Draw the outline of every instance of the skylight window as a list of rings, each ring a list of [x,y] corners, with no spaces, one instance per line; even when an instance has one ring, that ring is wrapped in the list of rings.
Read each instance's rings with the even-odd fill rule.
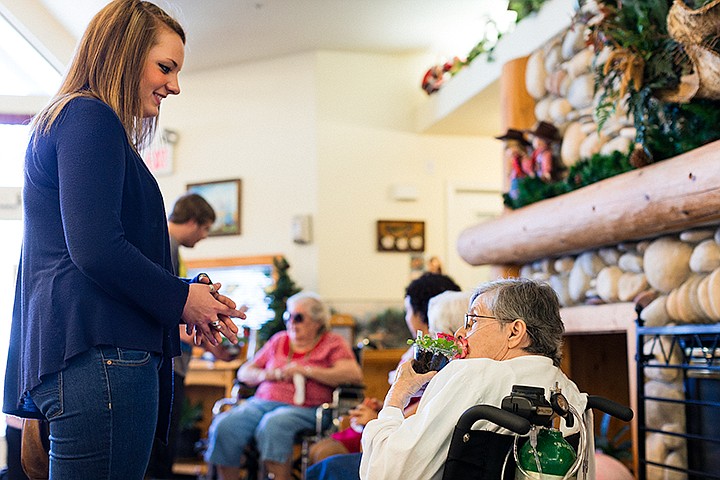
[[[48,62],[7,20],[4,16],[0,15],[0,73],[0,95],[21,96],[39,95],[44,96],[53,95],[58,90],[61,80],[61,74],[51,66]]]

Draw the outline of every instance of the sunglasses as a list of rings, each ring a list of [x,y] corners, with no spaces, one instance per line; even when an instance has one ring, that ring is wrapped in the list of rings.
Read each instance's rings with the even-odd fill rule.
[[[305,320],[305,316],[301,313],[291,314],[290,312],[286,311],[283,314],[283,319],[286,324],[291,322],[296,323],[301,323]]]
[[[497,317],[491,316],[479,315],[466,313],[465,315],[464,328],[465,330],[469,330],[478,320],[476,319],[482,318],[493,319],[497,319]]]

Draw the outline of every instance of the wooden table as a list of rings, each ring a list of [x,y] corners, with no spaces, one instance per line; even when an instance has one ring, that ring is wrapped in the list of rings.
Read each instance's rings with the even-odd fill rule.
[[[368,349],[364,349],[362,355],[362,364],[364,379],[364,384],[366,385],[365,396],[377,398],[382,402],[389,388],[388,377],[389,372],[395,369],[399,361],[406,349],[382,349],[376,350]]]
[[[204,360],[200,358],[193,358],[190,363],[185,380],[185,391],[186,399],[193,405],[202,403],[202,417],[198,424],[201,430],[201,437],[206,439],[208,428],[212,420],[212,407],[217,400],[230,396],[237,370],[245,360],[243,355],[243,359],[237,359],[229,362]],[[207,473],[207,466],[202,460],[180,459],[173,466],[173,473],[178,474],[199,476]]]
[[[245,359],[237,359],[229,362],[204,360],[199,358],[193,358],[190,363],[185,382],[186,398],[193,404],[201,402],[203,406],[203,416],[199,424],[204,436],[205,435],[212,419],[212,406],[219,399],[230,396],[238,368],[242,365]]]

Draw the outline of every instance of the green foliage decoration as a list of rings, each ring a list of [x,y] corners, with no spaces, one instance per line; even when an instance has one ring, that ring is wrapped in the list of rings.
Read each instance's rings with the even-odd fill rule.
[[[543,5],[547,0],[510,0],[508,4],[508,10],[512,10],[517,12],[516,22],[519,22],[523,19],[535,13],[541,9]]]
[[[552,182],[546,182],[536,177],[525,177],[518,179],[517,187],[517,195],[514,199],[507,193],[503,194],[504,205],[511,209],[517,209],[530,204],[549,198],[564,194],[570,191],[564,181]]]
[[[286,310],[288,298],[301,290],[290,277],[288,273],[290,266],[286,259],[280,256],[273,259],[273,263],[276,271],[277,277],[275,284],[266,291],[269,299],[269,308],[274,311],[274,317],[262,326],[258,332],[258,339],[260,344],[263,344],[276,333],[285,329],[283,315]]]
[[[448,72],[452,77],[480,56],[485,55],[488,62],[494,61],[494,50],[498,41],[502,38],[503,34],[497,27],[496,21],[489,17],[485,19],[484,27],[478,30],[482,32],[482,37],[476,45],[468,53],[464,59],[456,57],[451,61],[442,66],[442,72]],[[511,0],[508,5],[507,9],[517,12],[515,23],[539,11],[547,0]],[[433,93],[438,90],[435,89],[427,93]]]
[[[182,404],[180,414],[179,423],[178,427],[180,431],[186,431],[195,428],[198,422],[202,420],[203,414],[203,405],[201,401],[193,403],[187,398],[185,398]]]
[[[714,118],[714,114],[720,107],[720,102],[694,99],[685,105],[661,101],[662,94],[677,89],[682,76],[691,73],[693,66],[682,45],[670,38],[667,28],[667,15],[673,2],[669,0],[608,0],[601,3],[603,18],[590,26],[590,39],[596,51],[609,46],[613,52],[606,64],[597,68],[595,72],[595,87],[599,94],[599,101],[595,113],[599,130],[615,111],[619,103],[625,101],[637,132],[635,140],[648,154],[652,161],[662,160],[684,152],[720,137],[714,124],[700,124],[699,119]],[[708,46],[717,50],[718,40],[708,42]],[[691,130],[690,125],[701,128]]]
[[[597,53],[608,46],[612,53],[604,64],[595,68],[595,88],[598,93],[598,101],[594,116],[600,131],[607,120],[614,115],[621,102],[626,102],[627,110],[636,130],[635,144],[629,152],[615,152],[610,155],[594,155],[588,159],[582,159],[572,166],[565,179],[559,182],[545,183],[536,178],[519,179],[515,199],[504,193],[504,204],[513,210],[547,198],[556,196],[650,163],[674,157],[720,138],[720,100],[694,99],[686,103],[675,103],[662,100],[664,93],[676,89],[683,75],[691,73],[693,67],[682,45],[670,38],[667,28],[667,16],[673,0],[607,0],[599,2],[602,15],[600,19],[578,18],[581,23],[588,23],[590,32],[589,39]],[[720,53],[720,37],[707,40],[705,46]],[[708,0],[697,0],[687,5],[691,8],[701,8]]]
[[[545,182],[535,177],[527,177],[519,179],[516,198],[511,198],[508,193],[503,194],[504,203],[508,208],[515,209],[549,198],[568,193],[601,180],[626,172],[633,168],[629,161],[630,152],[625,153],[619,152],[613,152],[608,155],[595,154],[587,159],[582,159],[569,168],[567,176],[562,180],[555,182]]]
[[[364,325],[360,336],[364,336],[370,341],[378,345],[382,348],[403,348],[408,337],[408,332],[405,320],[405,311],[395,308],[388,308],[372,316]]]
[[[629,171],[633,168],[629,161],[630,152],[624,153],[615,151],[608,155],[595,154],[588,159],[583,159],[574,164],[569,170],[567,178],[563,181],[567,186],[568,191],[572,191],[625,172]]]
[[[676,156],[711,142],[720,139],[720,131],[717,127],[720,123],[720,102],[711,100],[700,99],[689,103],[663,103],[656,100],[652,102],[653,108],[648,111],[648,121],[645,131],[645,143],[650,151],[655,155],[655,162]]]

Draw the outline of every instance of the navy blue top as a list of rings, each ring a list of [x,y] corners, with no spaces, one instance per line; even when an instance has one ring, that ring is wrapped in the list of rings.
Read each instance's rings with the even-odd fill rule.
[[[39,415],[25,399],[26,393],[39,384],[42,375],[61,371],[72,357],[100,344],[161,353],[168,358],[179,354],[178,326],[188,293],[188,284],[173,275],[165,211],[162,196],[156,181],[128,140],[120,120],[109,106],[94,98],[82,97],[69,101],[47,135],[40,135],[34,148],[32,140],[26,154],[24,186],[24,236],[13,317],[5,387],[4,412],[25,417]]]

